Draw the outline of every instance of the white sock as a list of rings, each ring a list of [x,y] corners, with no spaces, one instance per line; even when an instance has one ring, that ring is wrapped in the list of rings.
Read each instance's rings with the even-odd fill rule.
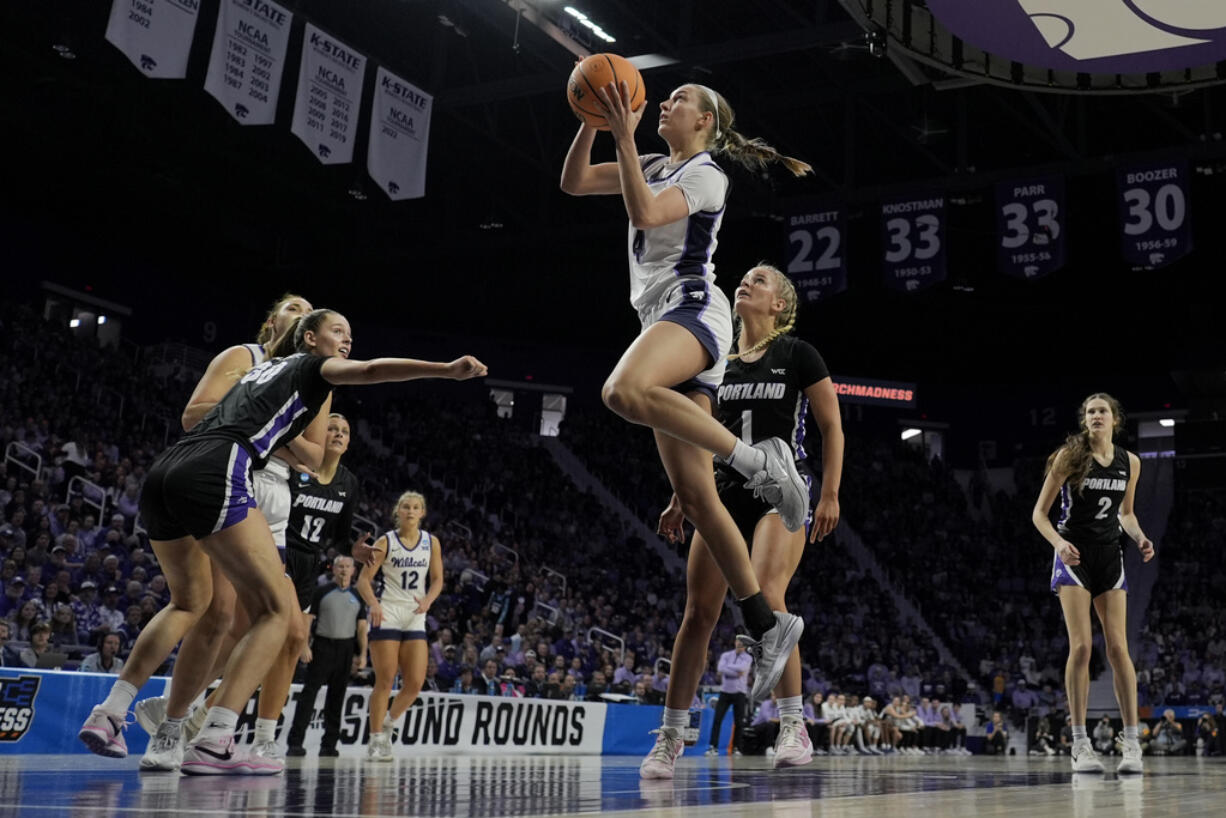
[[[255,741],[277,741],[277,719],[255,719]]]
[[[389,711],[386,715],[382,723],[382,731],[390,731],[394,726],[394,722],[391,717]]]
[[[1125,725],[1124,728],[1124,736],[1125,740],[1134,742],[1138,741],[1138,725],[1129,726]]]
[[[108,713],[125,716],[130,708],[137,693],[137,688],[131,684],[122,680],[116,680],[113,685],[107,697],[99,706],[103,710]]]
[[[781,719],[791,717],[800,720],[803,716],[803,697],[799,695],[790,697],[783,697],[778,699],[779,711]]]
[[[220,737],[233,734],[237,726],[238,714],[234,711],[218,706],[208,708],[205,722],[197,736],[197,740],[208,737]]]
[[[747,444],[738,438],[732,452],[727,459],[727,463],[746,478],[750,478],[766,466],[766,453]]]
[[[690,718],[689,711],[685,709],[676,709],[665,707],[662,726],[666,728],[673,728],[678,730],[682,730],[688,727],[690,722]]]
[[[1085,724],[1079,725],[1075,724],[1071,726],[1072,735],[1074,742],[1078,741],[1087,740],[1087,734]]]

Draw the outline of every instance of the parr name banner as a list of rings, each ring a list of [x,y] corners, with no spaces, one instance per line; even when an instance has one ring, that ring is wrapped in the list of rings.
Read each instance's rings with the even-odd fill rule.
[[[1173,263],[1192,250],[1188,188],[1188,164],[1181,160],[1122,166],[1117,173],[1121,225],[1122,253],[1125,261],[1135,267],[1154,269]]]
[[[786,272],[795,284],[801,303],[813,303],[840,293],[847,289],[847,271],[845,249],[846,226],[845,212],[841,207],[828,203],[798,202],[790,205],[785,215],[788,243]]]
[[[998,267],[1002,273],[1016,278],[1035,279],[1047,275],[1063,267],[1065,260],[1065,228],[1064,181],[1062,177],[1045,177],[1001,182],[996,189]]]
[[[150,78],[181,79],[185,77],[189,55],[199,11],[200,0],[114,0],[106,32],[106,39],[124,53],[135,66]]]
[[[205,85],[205,90],[217,99],[240,124],[251,125],[270,124],[274,122],[281,79],[293,16],[289,11],[270,0],[221,0]]]
[[[946,277],[945,226],[945,200],[943,196],[916,196],[884,202],[882,206],[883,251],[883,272],[886,286],[897,291],[915,292],[944,281]]]
[[[433,97],[380,66],[376,74],[376,85],[371,112],[369,144],[367,160],[368,173],[392,200],[424,197],[429,129]]]
[[[305,29],[296,100],[291,131],[305,143],[323,164],[339,164],[351,162],[353,157],[353,137],[357,123],[366,63],[365,57],[308,22]]]

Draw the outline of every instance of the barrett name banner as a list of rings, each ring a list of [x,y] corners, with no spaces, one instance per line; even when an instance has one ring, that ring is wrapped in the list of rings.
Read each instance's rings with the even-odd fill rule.
[[[1182,160],[1122,166],[1117,172],[1117,178],[1121,223],[1122,253],[1125,261],[1135,267],[1153,269],[1174,263],[1192,250],[1188,188],[1188,164]]]
[[[844,245],[846,234],[845,212],[842,207],[831,203],[809,202],[791,203],[785,215],[788,242],[786,272],[795,284],[801,301],[807,303],[815,302],[843,292],[847,287],[847,269]]]
[[[897,291],[915,292],[944,281],[946,277],[945,226],[945,198],[941,195],[916,196],[888,201],[882,204],[883,254],[883,272],[886,286]]]
[[[424,197],[429,129],[433,97],[380,66],[376,74],[376,85],[371,111],[369,145],[367,161],[369,174],[391,199],[399,200]]]
[[[1036,279],[1062,268],[1065,260],[1065,231],[1064,182],[1061,177],[1043,177],[1002,182],[996,187],[998,268],[1005,274],[1016,278]]]
[[[181,79],[186,76],[187,64],[199,10],[200,0],[114,0],[106,32],[106,39],[124,53],[135,66],[149,78]]]
[[[288,10],[270,0],[221,0],[205,85],[205,90],[217,99],[241,125],[269,125],[274,122],[281,79],[293,16]]]
[[[357,124],[366,63],[365,57],[308,22],[305,29],[296,100],[291,130],[306,144],[323,164],[341,164],[351,162],[353,155],[353,137]]]

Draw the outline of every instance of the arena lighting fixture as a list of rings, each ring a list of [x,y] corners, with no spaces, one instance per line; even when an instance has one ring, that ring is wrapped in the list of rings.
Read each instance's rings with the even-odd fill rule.
[[[68,323],[70,328],[76,329],[81,325],[81,321],[77,318],[72,318]]]
[[[901,440],[906,441],[922,433],[921,429],[912,427],[905,429],[901,432]]]
[[[1161,427],[1168,428],[1175,426],[1176,421],[1171,418],[1163,418],[1158,420],[1158,422]]]
[[[97,318],[97,325],[104,325],[107,321],[107,315],[99,315]]]
[[[592,31],[594,35],[608,43],[612,43],[616,41],[614,37],[605,32],[600,26],[595,23],[583,13],[571,6],[564,7],[565,12],[576,19],[580,24]]]

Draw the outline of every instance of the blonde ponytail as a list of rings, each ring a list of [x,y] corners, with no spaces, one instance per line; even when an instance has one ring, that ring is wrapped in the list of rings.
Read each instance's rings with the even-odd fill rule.
[[[703,85],[695,85],[702,93],[698,94],[698,105],[700,110],[713,114],[713,121],[708,138],[707,147],[712,153],[725,155],[750,170],[762,170],[767,164],[782,163],[795,177],[812,173],[812,167],[807,163],[783,154],[760,138],[748,138],[733,129],[735,114],[728,102],[721,94]]]

